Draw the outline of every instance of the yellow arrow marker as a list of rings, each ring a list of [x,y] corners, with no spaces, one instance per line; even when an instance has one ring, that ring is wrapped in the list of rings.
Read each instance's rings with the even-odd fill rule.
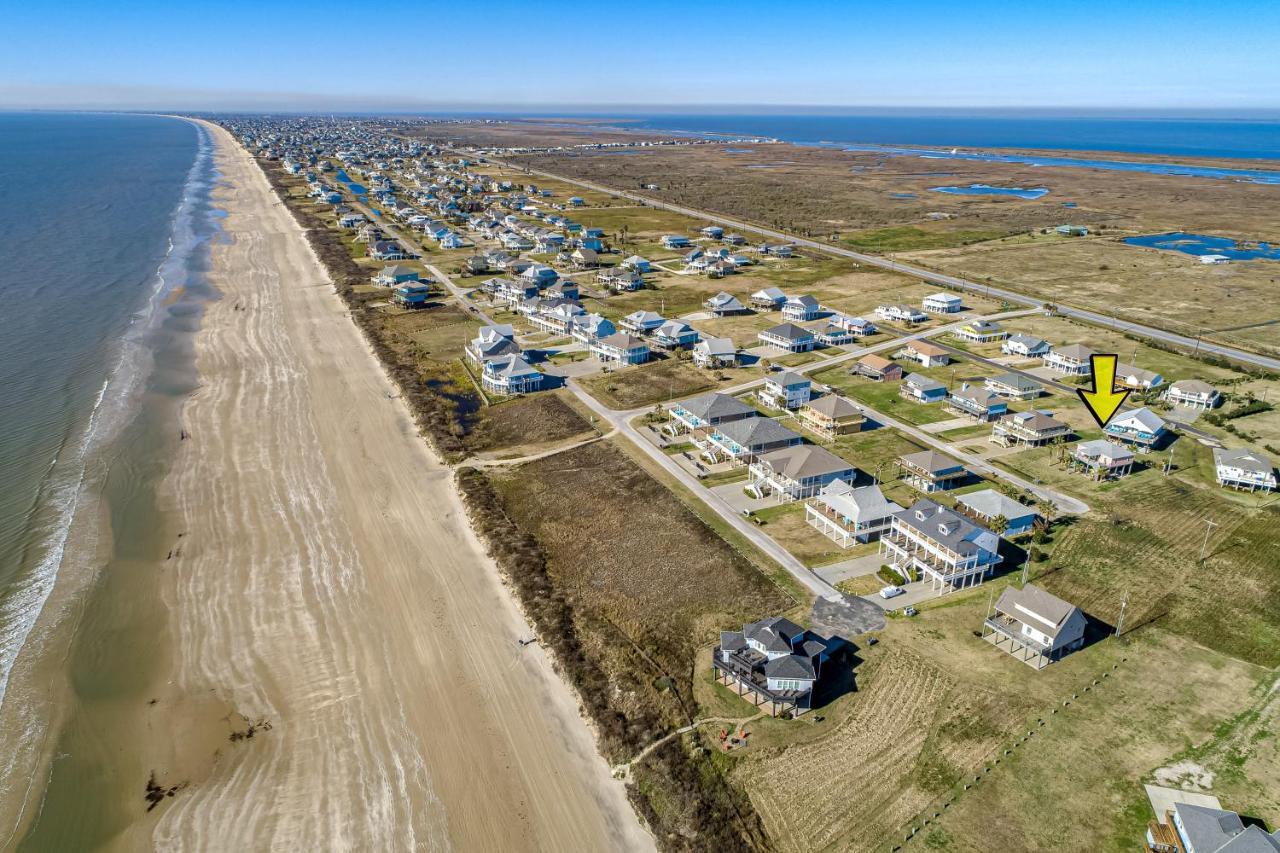
[[[1087,391],[1080,388],[1077,392],[1087,409],[1101,427],[1105,428],[1129,394],[1129,390],[1117,391],[1114,386],[1118,358],[1116,354],[1095,354],[1090,357],[1092,377],[1092,389]]]

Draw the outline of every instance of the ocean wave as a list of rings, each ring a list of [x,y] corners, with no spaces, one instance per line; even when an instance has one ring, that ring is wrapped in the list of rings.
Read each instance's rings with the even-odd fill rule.
[[[94,462],[136,413],[136,402],[153,365],[146,334],[161,320],[163,303],[173,284],[185,280],[200,246],[207,240],[196,218],[214,183],[213,146],[207,131],[197,125],[197,152],[171,219],[167,249],[154,274],[152,287],[141,308],[131,316],[129,330],[124,336],[77,439],[68,443],[51,463],[40,493],[39,515],[49,517],[42,526],[29,532],[37,552],[42,555],[34,567],[13,581],[0,600],[0,708],[6,701],[14,666],[30,640],[66,561],[70,535],[85,497],[96,485]]]

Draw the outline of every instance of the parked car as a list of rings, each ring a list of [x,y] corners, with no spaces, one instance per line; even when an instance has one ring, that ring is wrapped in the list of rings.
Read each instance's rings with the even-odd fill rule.
[[[882,588],[879,592],[880,596],[885,599],[890,599],[902,594],[906,591],[901,587],[894,585],[890,585]]]
[[[918,614],[917,609],[913,606],[908,606],[903,609],[903,613],[905,616],[912,617]]]

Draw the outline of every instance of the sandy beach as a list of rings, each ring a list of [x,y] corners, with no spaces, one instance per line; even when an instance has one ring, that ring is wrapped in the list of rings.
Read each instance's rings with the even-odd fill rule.
[[[184,408],[183,423],[189,435],[161,492],[180,532],[160,592],[170,615],[171,680],[160,685],[147,745],[162,784],[191,784],[120,834],[120,848],[263,850],[363,849],[554,850],[652,849],[652,844],[601,757],[571,695],[540,648],[516,646],[529,631],[468,525],[446,468],[430,450],[340,302],[298,228],[251,158],[222,130],[211,126],[224,185],[215,192],[229,240],[213,247],[210,280],[222,297],[209,306],[196,342],[200,386]]]

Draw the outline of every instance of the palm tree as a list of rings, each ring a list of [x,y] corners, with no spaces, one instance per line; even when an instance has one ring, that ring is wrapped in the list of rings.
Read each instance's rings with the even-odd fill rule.
[[[990,530],[998,535],[1002,535],[1008,529],[1009,523],[1007,518],[1001,514],[992,518],[989,524]]]

